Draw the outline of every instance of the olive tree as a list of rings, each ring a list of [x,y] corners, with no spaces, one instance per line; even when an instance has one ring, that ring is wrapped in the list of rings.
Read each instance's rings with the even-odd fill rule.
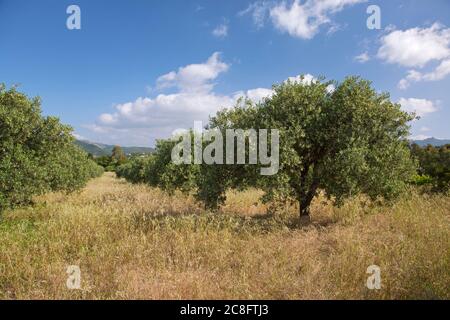
[[[111,160],[118,165],[121,165],[125,163],[127,159],[125,154],[122,148],[121,147],[116,145],[116,146],[113,147],[111,155]]]
[[[102,170],[93,161],[89,159],[87,154],[75,146],[71,128],[60,123],[56,117],[45,117],[41,116],[40,100],[36,98],[31,99],[13,88],[8,90],[0,84],[0,212],[4,209],[31,202],[32,196],[55,190],[73,191],[83,186],[89,178],[101,174]]]
[[[311,202],[320,190],[339,204],[345,198],[355,194],[364,193],[374,199],[380,197],[391,199],[399,195],[415,171],[415,164],[411,159],[407,141],[409,134],[409,122],[413,119],[414,115],[403,112],[398,104],[391,102],[389,95],[385,93],[379,93],[372,87],[370,82],[356,77],[348,77],[342,83],[322,81],[323,79],[307,82],[303,78],[298,81],[288,81],[274,87],[272,96],[256,104],[249,101],[239,103],[235,108],[221,112],[211,120],[210,126],[222,130],[229,128],[279,129],[280,135],[280,168],[278,174],[271,176],[260,176],[256,166],[247,165],[235,166],[222,166],[218,165],[202,166],[203,183],[198,186],[200,198],[214,206],[224,201],[224,193],[228,187],[245,187],[251,185],[262,188],[265,192],[264,200],[287,199],[298,201],[300,217],[309,216]]]
[[[127,163],[118,167],[116,170],[117,175],[133,183],[145,183],[153,187],[158,187],[172,195],[177,190],[185,192],[189,192],[196,189],[197,177],[199,170],[199,165],[184,164],[180,165],[175,164],[172,160],[172,151],[178,142],[176,139],[162,139],[157,141],[155,151],[150,155],[143,157],[137,157],[133,158]],[[189,137],[193,138],[192,132]]]

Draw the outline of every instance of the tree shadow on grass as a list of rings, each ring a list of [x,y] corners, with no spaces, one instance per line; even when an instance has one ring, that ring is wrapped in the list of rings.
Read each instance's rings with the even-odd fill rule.
[[[306,229],[313,227],[320,228],[324,228],[329,226],[334,223],[332,220],[326,221],[300,221],[296,216],[284,216],[270,213],[251,216],[247,216],[219,213],[206,212],[191,214],[174,211],[167,211],[163,214],[152,212],[138,212],[132,215],[132,223],[133,229],[145,232],[170,229],[175,230],[188,230],[193,232],[212,231],[229,231],[235,233],[256,233],[261,234],[279,231],[288,231]]]

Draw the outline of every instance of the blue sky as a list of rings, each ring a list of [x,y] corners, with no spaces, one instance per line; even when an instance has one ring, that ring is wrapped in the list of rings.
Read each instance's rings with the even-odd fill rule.
[[[193,127],[193,120],[204,120],[221,108],[232,106],[238,96],[247,96],[255,101],[270,94],[271,85],[302,74],[312,77],[324,76],[329,79],[341,80],[348,75],[359,75],[372,81],[377,90],[390,92],[393,101],[402,103],[404,109],[422,114],[421,120],[413,122],[412,136],[419,138],[429,137],[450,138],[450,1],[446,0],[399,0],[377,1],[351,0],[222,1],[92,0],[0,0],[0,81],[9,85],[20,84],[20,90],[31,96],[41,96],[44,114],[59,116],[63,122],[73,126],[77,135],[89,140],[115,144],[153,146],[155,139],[168,137],[174,129]],[[81,30],[68,30],[66,8],[73,3],[81,8]],[[378,5],[381,10],[381,30],[369,30],[365,22],[369,16],[365,11],[369,5]]]

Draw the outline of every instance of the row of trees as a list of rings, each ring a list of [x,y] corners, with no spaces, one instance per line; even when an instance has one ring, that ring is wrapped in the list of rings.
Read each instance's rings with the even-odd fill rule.
[[[114,146],[113,148],[110,156],[105,155],[97,158],[92,157],[98,165],[102,166],[106,171],[113,172],[120,166],[126,163],[127,162],[127,158],[123,150],[120,146]]]
[[[60,123],[56,117],[42,117],[39,98],[31,99],[14,88],[7,90],[4,85],[0,85],[0,212],[7,208],[30,203],[33,196],[47,192],[60,190],[70,192],[78,189],[85,185],[88,179],[100,175],[103,171],[101,167],[88,158],[88,154],[75,146],[71,128]]]
[[[363,193],[374,199],[378,198],[393,199],[401,193],[416,171],[416,162],[411,158],[407,140],[409,133],[409,123],[415,116],[402,111],[399,104],[392,103],[388,94],[380,94],[372,87],[370,82],[356,77],[349,77],[341,83],[319,80],[308,83],[302,79],[298,81],[289,81],[273,87],[274,95],[256,104],[250,101],[239,101],[234,108],[222,111],[210,120],[208,128],[219,130],[224,134],[225,129],[278,129],[280,133],[280,168],[278,174],[271,176],[260,176],[261,165],[207,165],[203,164],[175,165],[171,160],[171,152],[177,141],[167,140],[159,141],[154,155],[144,158],[138,158],[118,168],[117,173],[132,182],[144,182],[171,192],[178,189],[189,192],[194,191],[198,199],[210,208],[218,208],[225,200],[225,193],[229,188],[244,189],[250,187],[258,187],[265,191],[264,202],[298,201],[300,216],[308,216],[311,202],[320,189],[338,204],[350,196]]]

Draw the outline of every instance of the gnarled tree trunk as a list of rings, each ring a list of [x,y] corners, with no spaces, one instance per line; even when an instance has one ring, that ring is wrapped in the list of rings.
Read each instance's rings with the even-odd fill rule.
[[[300,220],[309,220],[310,218],[310,206],[312,202],[312,201],[316,195],[318,187],[318,182],[314,180],[308,192],[304,193],[300,196],[299,203],[299,214]]]
[[[300,200],[299,205],[299,214],[300,218],[310,216],[310,204],[308,204],[304,202],[302,203]]]

